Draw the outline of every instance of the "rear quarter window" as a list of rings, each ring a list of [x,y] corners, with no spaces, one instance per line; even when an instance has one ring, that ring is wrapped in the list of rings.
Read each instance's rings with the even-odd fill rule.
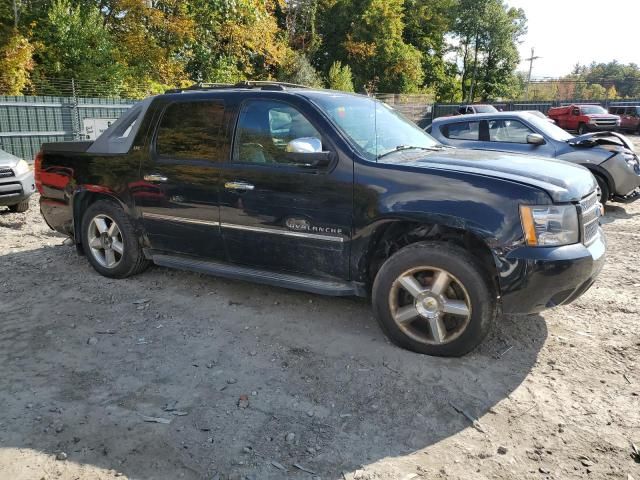
[[[160,157],[179,160],[205,160],[215,162],[223,161],[224,142],[223,133],[224,105],[221,101],[192,101],[172,103],[166,108],[160,121],[156,137],[156,152]]]
[[[440,128],[445,138],[463,140],[479,140],[479,122],[475,121],[476,122],[461,122],[445,125]]]

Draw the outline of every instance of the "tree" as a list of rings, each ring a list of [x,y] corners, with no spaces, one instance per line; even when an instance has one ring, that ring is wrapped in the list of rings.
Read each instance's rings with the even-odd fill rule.
[[[352,66],[356,82],[360,87],[377,79],[377,90],[385,92],[415,92],[422,86],[423,76],[421,61],[422,55],[415,47],[404,42],[402,37],[404,26],[403,20],[404,4],[402,0],[370,0],[364,3],[362,10],[356,13],[352,28],[342,45],[345,51],[347,59]]]
[[[409,13],[404,17],[405,27],[403,33],[404,42],[418,48],[422,55],[421,61],[424,78],[424,85],[434,89],[438,98],[447,99],[451,97],[456,85],[457,70],[455,64],[446,60],[446,55],[454,49],[447,41],[447,33],[451,31],[454,20],[452,13],[456,4],[456,0],[431,0],[427,2],[420,0],[404,0],[404,11]]]
[[[340,90],[348,92],[352,92],[354,91],[351,68],[347,65],[342,65],[341,61],[335,61],[331,66],[329,70],[327,79],[328,81],[328,88],[336,90]]]
[[[35,38],[37,46],[34,53],[35,64],[34,75],[42,83],[46,83],[51,77],[68,79],[75,78],[85,80],[88,85],[100,85],[102,93],[117,93],[122,81],[123,70],[115,54],[116,46],[105,26],[100,12],[96,6],[73,6],[69,0],[54,0],[47,13],[47,22],[34,31],[38,34]],[[91,91],[78,91],[79,94],[91,95]]]
[[[279,80],[303,85],[318,88],[322,88],[324,85],[320,76],[303,53],[295,51],[292,51],[286,61],[282,66],[278,75]]]
[[[27,38],[23,36],[15,29],[9,36],[5,43],[0,49],[0,94],[9,95],[20,95],[23,90],[30,84],[30,73],[34,67],[34,63],[32,57],[34,48]]]
[[[276,75],[279,68],[291,59],[291,50],[287,44],[285,35],[279,29],[275,14],[276,2],[272,0],[238,0],[234,2],[219,0],[191,0],[188,4],[189,14],[195,24],[194,35],[188,46],[191,53],[186,64],[186,70],[191,78],[204,81],[210,81],[221,76],[217,71],[221,65],[226,66],[224,77],[231,71],[233,77],[244,78],[270,78]]]
[[[486,101],[491,98],[513,95],[513,86],[518,84],[514,75],[515,69],[520,60],[516,46],[520,39],[526,32],[526,17],[522,9],[509,8],[502,0],[459,0],[453,31],[458,42],[458,50],[462,66],[461,89],[462,97],[467,101],[473,101],[477,96]]]

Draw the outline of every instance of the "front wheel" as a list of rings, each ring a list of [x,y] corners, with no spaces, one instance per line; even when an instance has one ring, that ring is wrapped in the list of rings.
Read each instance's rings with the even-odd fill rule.
[[[580,123],[578,127],[577,132],[579,135],[583,135],[583,134],[587,133],[587,129],[585,124],[584,123]]]
[[[89,261],[96,271],[107,277],[118,278],[124,278],[141,272],[148,267],[149,262],[144,256],[134,228],[127,214],[116,203],[106,200],[99,200],[90,206],[84,214],[81,226],[83,247]]]
[[[610,191],[606,180],[599,175],[595,175],[596,180],[598,185],[598,199],[600,203],[604,206],[607,202],[610,196]]]
[[[23,213],[29,210],[29,199],[27,199],[22,201],[17,204],[9,206],[9,210],[14,213]]]
[[[467,251],[457,246],[436,242],[420,242],[403,248],[388,259],[379,270],[373,285],[373,306],[378,322],[385,333],[396,345],[420,353],[439,356],[462,356],[476,347],[487,334],[496,316],[496,298],[486,274]]]

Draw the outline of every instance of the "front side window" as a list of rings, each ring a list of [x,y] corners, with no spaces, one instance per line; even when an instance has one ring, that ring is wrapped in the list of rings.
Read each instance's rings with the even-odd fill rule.
[[[215,162],[223,161],[223,128],[224,106],[222,102],[216,101],[192,101],[190,102],[179,102],[171,104],[166,108],[159,126],[156,141],[156,152],[159,156],[179,160],[205,160]]]
[[[480,122],[474,121],[476,122],[462,122],[446,125],[441,128],[444,136],[450,139],[465,140],[479,140],[479,128]]]
[[[528,135],[535,132],[520,121],[508,119],[501,119],[499,120],[492,120],[488,122],[489,126],[489,139],[493,142],[519,143],[526,144]]]
[[[308,146],[308,153],[317,153],[323,151],[322,136],[305,116],[294,107],[286,103],[273,100],[249,100],[243,106],[237,123],[234,153],[234,162],[260,164],[277,164],[294,165],[299,164],[290,153],[300,152],[299,148]]]

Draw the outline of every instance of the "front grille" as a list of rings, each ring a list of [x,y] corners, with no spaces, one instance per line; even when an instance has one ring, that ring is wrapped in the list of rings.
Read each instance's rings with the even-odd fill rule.
[[[11,168],[1,167],[0,168],[0,178],[6,178],[14,176],[14,174]]]
[[[0,197],[11,196],[22,194],[22,184],[15,182],[7,183],[0,184]]]
[[[595,123],[596,125],[601,126],[614,126],[618,123],[617,122],[616,120],[596,120]]]
[[[582,238],[585,245],[592,243],[596,238],[599,232],[600,205],[597,197],[597,193],[593,192],[580,201],[580,211],[582,230]]]

